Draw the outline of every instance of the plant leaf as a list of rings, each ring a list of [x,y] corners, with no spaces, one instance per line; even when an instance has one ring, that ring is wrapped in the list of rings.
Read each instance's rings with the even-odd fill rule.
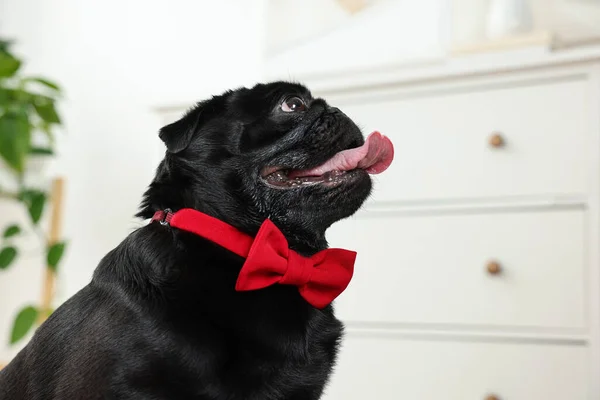
[[[8,238],[19,234],[21,231],[20,227],[18,225],[14,224],[7,227],[4,232],[3,235],[4,238]]]
[[[9,77],[13,76],[17,72],[21,65],[21,62],[13,56],[5,51],[0,51],[0,78]]]
[[[26,108],[33,104],[33,101],[36,95],[25,91],[21,89],[17,88],[5,87],[0,87],[0,104],[6,109],[11,109],[13,113],[20,106],[25,115],[28,115],[28,109]]]
[[[38,316],[38,311],[35,307],[31,306],[27,306],[20,311],[17,316],[14,322],[11,335],[10,344],[14,344],[25,337],[33,327]]]
[[[37,113],[42,120],[50,124],[60,124],[60,118],[55,108],[53,100],[47,97],[43,96],[36,96],[36,100],[34,103],[34,107]]]
[[[20,103],[21,104],[33,105],[36,99],[37,95],[36,95],[25,90],[20,88],[16,89],[14,89],[11,93],[12,99],[16,102]]]
[[[17,256],[17,249],[12,246],[7,246],[0,250],[0,269],[5,269],[9,267],[11,267],[10,266]]]
[[[58,92],[61,90],[59,86],[55,83],[48,80],[44,78],[38,77],[28,77],[23,80],[23,81],[28,82],[35,82],[40,84],[46,87],[54,90]]]
[[[26,111],[22,110],[19,112],[8,112],[0,117],[0,155],[10,167],[19,173],[23,173],[26,155],[29,150],[31,138],[31,128]]]
[[[48,249],[47,256],[47,262],[48,266],[52,271],[56,272],[58,264],[63,256],[66,244],[65,242],[59,242],[54,244]]]
[[[11,98],[13,90],[11,89],[0,87],[0,105],[10,104],[9,103],[9,101]]]
[[[37,224],[39,221],[43,212],[44,207],[46,199],[46,195],[40,192],[33,196],[30,207],[28,209],[31,218],[34,224]]]
[[[0,39],[0,52],[8,53],[9,52],[9,48],[12,44],[14,42],[10,40]]]
[[[47,195],[43,192],[38,190],[25,190],[20,193],[19,198],[21,200],[27,205],[28,211],[32,221],[35,225],[38,223],[42,215],[46,200]]]
[[[52,155],[54,154],[53,149],[49,148],[37,147],[33,146],[35,147],[31,147],[29,151],[30,154],[41,155]]]

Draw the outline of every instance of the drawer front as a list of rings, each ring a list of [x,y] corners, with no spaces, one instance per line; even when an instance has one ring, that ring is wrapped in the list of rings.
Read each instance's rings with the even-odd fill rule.
[[[565,328],[579,330],[585,327],[585,260],[584,229],[585,212],[580,210],[545,211],[459,215],[399,216],[361,212],[358,216],[333,225],[328,232],[330,246],[353,249],[358,252],[355,275],[349,287],[336,301],[337,313],[347,321],[509,326],[527,328]]]
[[[472,199],[488,197],[561,194],[580,194],[587,191],[588,107],[585,81],[581,80],[488,90],[484,90],[399,99],[354,101],[345,105],[343,99],[336,104],[362,127],[365,133],[377,129],[390,137],[395,145],[396,155],[394,163],[386,173],[376,177],[375,198],[379,201],[445,199]],[[494,132],[499,132],[504,146],[496,147],[489,142]]]
[[[587,351],[585,347],[572,347],[559,345],[514,344],[465,342],[405,340],[385,338],[361,338],[350,335],[344,340],[339,362],[323,400],[362,400],[366,399],[389,400],[486,400],[487,396],[493,395],[502,400],[589,400],[588,389]]]

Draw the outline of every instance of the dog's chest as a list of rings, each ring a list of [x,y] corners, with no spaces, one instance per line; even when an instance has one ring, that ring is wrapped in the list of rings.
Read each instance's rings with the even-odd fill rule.
[[[332,321],[331,326],[319,332],[315,328],[307,327],[308,332],[304,335],[293,338],[288,335],[282,335],[278,337],[270,336],[270,342],[263,341],[257,342],[242,341],[234,344],[237,348],[237,354],[229,360],[236,366],[230,369],[223,377],[228,387],[233,388],[232,393],[236,398],[245,399],[317,399],[329,377],[337,354],[339,339],[341,334]]]
[[[318,400],[329,377],[335,361],[341,334],[341,324],[331,315],[321,315],[305,325],[305,332],[273,331],[274,326],[257,326],[241,335],[226,331],[205,333],[199,345],[185,355],[177,357],[183,373],[190,381],[189,389],[193,387],[195,394],[211,395],[213,399],[244,400],[258,399],[263,400]],[[199,375],[196,371],[203,371]]]

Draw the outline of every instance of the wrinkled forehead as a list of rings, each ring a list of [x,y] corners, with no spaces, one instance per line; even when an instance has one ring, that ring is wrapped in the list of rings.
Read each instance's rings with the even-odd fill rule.
[[[292,95],[296,95],[308,100],[312,99],[312,95],[310,91],[304,86],[300,84],[284,82],[277,82],[273,83],[267,84],[262,88],[255,87],[256,90],[263,92],[266,97],[276,98],[280,98],[284,96]]]
[[[230,101],[233,105],[238,106],[249,112],[259,113],[259,110],[269,110],[277,106],[288,96],[298,96],[307,101],[312,100],[312,94],[307,88],[300,84],[285,82],[275,82],[266,84],[259,84],[249,89],[233,93]]]

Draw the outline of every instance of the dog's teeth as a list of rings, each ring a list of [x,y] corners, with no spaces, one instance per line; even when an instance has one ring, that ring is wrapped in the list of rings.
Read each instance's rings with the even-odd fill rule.
[[[272,174],[273,179],[277,181],[278,182],[282,182],[286,180],[286,176],[283,171],[277,171],[276,173]]]
[[[274,185],[281,187],[294,188],[305,186],[310,186],[322,184],[336,184],[342,181],[346,172],[344,171],[335,170],[327,172],[319,177],[315,176],[299,177],[290,177],[290,170],[279,170],[269,175],[266,179]]]

